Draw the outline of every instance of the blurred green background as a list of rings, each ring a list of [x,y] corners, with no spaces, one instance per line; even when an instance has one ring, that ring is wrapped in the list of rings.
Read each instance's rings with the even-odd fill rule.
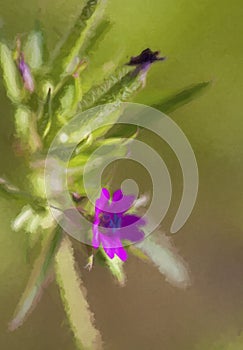
[[[88,291],[88,299],[105,343],[105,349],[152,350],[163,349],[167,350],[188,349],[202,350],[207,349],[239,350],[243,348],[243,248],[242,199],[243,149],[242,145],[243,123],[242,117],[243,63],[243,8],[241,0],[224,1],[160,0],[109,0],[106,12],[114,22],[113,27],[91,58],[90,73],[85,82],[87,88],[100,71],[110,69],[115,62],[125,63],[131,55],[135,55],[145,48],[158,49],[169,58],[165,63],[154,65],[149,74],[147,86],[136,98],[137,102],[148,104],[155,102],[161,97],[191,84],[211,80],[212,84],[205,94],[187,105],[170,114],[186,134],[195,152],[199,166],[200,184],[197,203],[187,223],[173,238],[175,245],[188,264],[192,277],[193,286],[184,291],[178,290],[166,283],[156,270],[131,257],[126,265],[128,282],[125,288],[115,286],[107,271],[98,266],[90,274],[80,266]],[[12,315],[28,277],[30,266],[26,260],[25,243],[22,235],[10,231],[11,220],[20,208],[17,203],[1,199],[0,222],[0,349],[9,350],[75,349],[71,333],[67,326],[64,313],[55,284],[50,285],[35,311],[21,328],[12,334],[7,331],[7,324]],[[81,2],[74,0],[67,2],[60,0],[38,0],[6,1],[0,0],[0,33],[11,42],[17,33],[27,32],[32,29],[36,18],[42,21],[49,47],[53,47],[60,34],[65,32],[76,16]],[[17,184],[23,171],[20,159],[15,158],[12,148],[13,118],[11,105],[1,83],[0,90],[1,116],[0,121],[0,145],[1,153],[0,174],[4,175]],[[175,192],[172,205],[163,226],[167,231],[176,211],[181,189],[178,179],[179,165],[169,159]],[[91,73],[92,67],[98,68]]]

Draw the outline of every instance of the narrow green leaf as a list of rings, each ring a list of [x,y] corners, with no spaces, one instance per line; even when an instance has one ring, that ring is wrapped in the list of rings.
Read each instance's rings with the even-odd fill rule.
[[[66,37],[58,51],[59,53],[54,61],[54,74],[59,75],[63,74],[70,73],[71,68],[75,59],[82,50],[83,45],[89,36],[89,32],[92,31],[95,24],[103,8],[104,1],[100,0],[88,0],[83,8],[81,13],[77,19],[74,25],[71,29],[69,33]]]
[[[86,46],[82,49],[85,53],[85,55],[89,56],[90,54],[96,50],[106,35],[109,31],[111,29],[112,25],[111,21],[107,19],[103,19],[97,26],[92,34],[93,34],[89,39]]]
[[[110,146],[116,146],[118,151],[119,146],[121,148],[128,143],[130,143],[133,138],[132,136],[128,141],[128,139],[120,138],[119,137],[109,138],[97,139],[101,133],[101,135],[107,131],[102,128],[101,132],[96,134],[95,133],[90,135],[92,136],[85,142],[77,146],[74,153],[73,152],[73,157],[74,157],[80,154],[83,156],[91,155],[93,152],[99,148],[104,147],[108,150],[107,154],[108,154],[110,150],[114,150],[115,149]],[[119,150],[118,153],[120,153]]]
[[[72,81],[74,77],[68,77],[67,81],[64,84],[58,92],[54,90],[52,94],[50,89],[49,89],[47,97],[42,107],[38,121],[39,128],[39,132],[44,135],[44,147],[47,148],[49,147],[53,139],[61,128],[66,122],[66,116],[74,117],[70,112],[73,101],[75,92],[74,89],[75,89]]]
[[[45,288],[51,277],[52,268],[53,261],[62,236],[62,231],[59,227],[45,238],[42,243],[42,248],[39,256],[35,262],[28,282],[26,288],[20,301],[18,305],[12,320],[9,325],[9,329],[12,331],[16,329],[21,326],[27,317],[30,313],[36,306],[42,294],[44,288]]]
[[[107,138],[124,138],[131,139],[137,137],[139,133],[139,127],[135,125],[119,124],[117,124],[113,126],[106,135]]]
[[[80,102],[82,99],[82,86],[81,81],[80,74],[78,74],[74,77],[70,77],[69,82],[63,87],[62,92],[58,97],[59,99],[59,103],[60,105],[56,113],[57,117],[62,125],[66,124],[68,120],[72,119],[76,112]]]
[[[108,146],[116,146],[126,144],[131,141],[132,138],[128,140],[127,140],[123,138],[113,137],[115,138],[107,138],[102,140],[98,140],[95,142],[94,147],[95,149],[101,147]]]
[[[78,348],[84,350],[97,350],[102,348],[101,335],[94,325],[93,315],[90,310],[86,297],[86,292],[79,274],[76,271],[72,245],[68,237],[66,235],[62,241],[55,259],[55,263],[56,279],[61,291],[61,296],[69,323],[76,341]]]
[[[50,129],[52,121],[52,115],[51,96],[51,88],[49,88],[46,98],[46,99],[43,105],[43,110],[39,119],[37,123],[38,125],[38,131],[44,139]]]
[[[21,83],[21,78],[16,65],[13,59],[12,51],[8,48],[8,46],[2,43],[0,43],[0,61],[3,73],[3,77],[5,84],[7,92],[8,97],[15,103],[20,102],[23,98],[23,91]]]
[[[66,113],[70,111],[70,107],[72,104],[74,96],[74,86],[72,83],[64,88],[64,94],[60,97],[60,101],[61,105],[60,112],[61,115],[65,115]]]
[[[0,193],[1,191],[2,195],[5,195],[6,199],[19,199],[30,202],[31,203],[35,206],[35,205],[41,207],[45,204],[44,203],[42,199],[27,192],[23,191],[17,187],[10,183],[10,182],[3,178],[0,178]]]
[[[63,92],[63,93],[60,97],[60,107],[57,113],[58,117],[61,118],[61,121],[65,122],[66,117],[70,114],[72,108],[73,100],[74,102],[75,91],[75,87],[73,83],[70,84],[64,87]]]
[[[80,177],[82,174],[83,168],[87,162],[89,158],[89,155],[82,154],[78,154],[78,155],[74,157],[70,160],[68,164],[68,168],[67,170],[68,174],[77,173]],[[74,168],[71,172],[70,169],[70,168]],[[78,169],[75,170],[75,168],[78,168]]]
[[[84,140],[86,140],[93,131],[101,127],[106,126],[105,131],[109,130],[112,126],[119,118],[122,112],[123,106],[118,102],[114,103],[100,106],[95,109],[86,110],[85,114],[78,114],[62,129],[62,133],[56,138],[52,148],[50,151],[51,153],[60,157],[64,160],[65,158],[65,154],[70,155],[70,148],[75,149],[78,144]]]
[[[139,248],[146,255],[147,255],[153,264],[158,267],[159,271],[164,275],[167,281],[176,286],[184,288],[190,285],[190,279],[189,274],[184,261],[179,255],[176,250],[173,246],[168,237],[160,232],[156,232],[145,238],[142,242],[136,244],[135,246]]]
[[[7,195],[7,198],[23,199],[29,198],[29,197],[26,193],[22,191],[18,188],[10,183],[5,179],[4,178],[0,178],[0,190],[2,193],[3,194]]]
[[[72,106],[72,110],[71,110],[73,114],[76,113],[78,106],[80,103],[82,99],[83,95],[81,79],[80,74],[77,74],[77,75],[74,80],[75,92],[73,101]]]
[[[130,70],[113,85],[107,91],[105,94],[101,94],[101,96],[95,100],[91,107],[98,105],[106,104],[108,103],[112,103],[116,101],[124,102],[128,101],[141,89],[145,86],[146,77],[148,72],[140,71],[136,68],[135,70]]]
[[[131,72],[131,68],[127,66],[124,66],[119,68],[107,78],[100,84],[91,88],[86,94],[84,94],[81,105],[81,109],[84,110],[88,109],[95,106],[102,103],[98,102],[104,100],[114,86],[122,86],[122,80],[126,76]]]
[[[139,135],[140,129],[138,126],[134,125],[120,124],[118,123],[112,127],[106,134],[105,136],[107,139],[120,138],[127,139],[131,140],[136,138]]]
[[[86,66],[86,61],[81,61],[78,65],[74,71],[72,75],[68,76],[59,83],[54,90],[52,94],[50,107],[49,110],[49,116],[50,114],[49,122],[45,131],[45,146],[49,146],[52,140],[56,135],[63,125],[67,124],[68,121],[74,117],[79,106],[80,102],[82,98],[82,88],[81,79],[80,75]]]
[[[165,98],[160,102],[159,103],[152,106],[153,107],[160,110],[165,113],[170,113],[193,100],[194,99],[198,97],[210,86],[211,82],[204,82],[196,84],[195,84],[191,86],[187,87],[182,90],[177,92],[169,97]]]
[[[25,44],[23,49],[25,60],[28,64],[34,73],[35,72],[37,71],[42,67],[43,63],[43,33],[39,30],[33,30],[28,36]]]

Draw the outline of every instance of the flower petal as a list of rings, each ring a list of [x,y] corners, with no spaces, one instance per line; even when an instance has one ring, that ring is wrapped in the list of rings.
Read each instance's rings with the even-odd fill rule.
[[[118,201],[112,202],[110,206],[110,211],[114,213],[123,213],[129,210],[133,203],[135,199],[135,196],[131,195],[123,195],[122,199]]]
[[[102,244],[103,247],[110,248],[117,248],[122,247],[122,243],[117,233],[109,234],[110,235],[103,234],[99,232],[100,234],[100,240]]]
[[[115,249],[115,253],[122,261],[126,261],[128,257],[128,255],[126,251],[123,247],[120,247]]]
[[[121,189],[118,189],[118,190],[114,192],[112,199],[112,201],[116,201],[114,202],[120,201],[123,197],[123,193]]]
[[[141,241],[143,238],[144,240],[144,232],[137,227],[135,226],[131,226],[131,228],[123,228],[119,230],[119,238],[122,240],[127,240],[134,243]]]
[[[122,227],[126,227],[132,225],[136,223],[136,226],[144,226],[145,224],[145,220],[136,215],[132,215],[126,214],[127,215],[123,215],[122,218],[121,225]]]
[[[95,215],[98,216],[101,211],[108,211],[109,205],[110,194],[108,190],[106,188],[102,188],[102,190],[100,196],[96,201],[95,206]]]
[[[102,188],[101,195],[100,199],[102,196],[105,197],[108,201],[110,199],[110,195],[109,191],[105,188]]]
[[[118,247],[120,248],[104,248],[105,253],[107,254],[110,259],[113,259],[116,254],[122,261],[126,261],[128,257],[128,255],[126,251],[123,247]]]
[[[113,248],[105,248],[104,246],[104,250],[107,255],[110,259],[113,259],[115,254],[115,249]]]

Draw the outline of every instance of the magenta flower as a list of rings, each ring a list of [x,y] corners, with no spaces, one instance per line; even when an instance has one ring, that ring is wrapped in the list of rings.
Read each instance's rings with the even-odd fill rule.
[[[123,246],[122,241],[128,241],[134,243],[144,239],[144,234],[140,227],[145,225],[145,220],[136,215],[127,214],[126,212],[130,209],[134,201],[135,197],[131,195],[124,195],[120,189],[115,192],[111,199],[109,191],[105,188],[103,188],[100,197],[96,200],[95,209],[95,213],[93,225],[93,234],[92,245],[96,250],[101,244],[103,247],[105,252],[112,260],[116,254],[121,260],[125,261],[127,258],[127,253]]]
[[[23,53],[21,53],[18,62],[18,67],[23,80],[25,89],[31,92],[31,94],[34,90],[34,83],[32,75],[29,67],[26,62],[25,62]]]

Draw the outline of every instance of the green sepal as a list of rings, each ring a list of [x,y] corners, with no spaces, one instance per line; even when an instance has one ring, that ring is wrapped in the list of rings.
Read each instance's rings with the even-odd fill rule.
[[[3,77],[8,96],[11,100],[11,101],[15,103],[19,103],[23,100],[24,96],[24,94],[22,86],[21,77],[13,58],[13,54],[6,44],[2,43],[0,43],[0,61],[3,73]]]
[[[24,55],[25,61],[26,61],[33,72],[34,73],[38,72],[41,68],[43,64],[43,35],[42,31],[38,30],[34,30],[29,33],[29,34],[23,48]]]

